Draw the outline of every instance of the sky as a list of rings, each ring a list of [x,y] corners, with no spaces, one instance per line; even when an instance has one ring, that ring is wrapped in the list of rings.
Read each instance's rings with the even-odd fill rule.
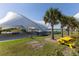
[[[50,4],[42,3],[43,4],[39,3],[35,4],[37,3],[33,4],[35,3],[5,3],[7,4],[3,3],[5,4],[1,3],[3,4],[0,3],[0,19],[4,17],[5,15],[6,17],[6,14],[10,11],[16,12],[19,13],[32,20],[37,20],[35,21],[39,22],[43,20],[43,17],[47,9],[48,10],[50,7],[55,8],[59,8],[59,9],[62,13],[66,15],[73,16],[77,13],[79,12],[79,4],[77,3],[48,3]],[[58,28],[61,26],[58,25],[54,27]]]

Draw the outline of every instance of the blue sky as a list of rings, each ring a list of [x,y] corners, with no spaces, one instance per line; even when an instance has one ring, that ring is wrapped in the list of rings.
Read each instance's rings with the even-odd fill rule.
[[[76,4],[72,3],[73,4],[69,3],[70,4],[66,3],[63,4],[59,3],[58,5],[58,3],[44,4],[37,4],[39,3],[35,4],[26,4],[28,3],[22,4],[23,3],[19,4],[21,3],[14,4],[16,3],[12,4],[12,3],[7,4],[9,3],[5,4],[0,4],[0,18],[2,18],[8,13],[6,12],[12,11],[17,12],[23,15],[32,20],[38,20],[36,21],[40,20],[38,21],[42,20],[46,10],[51,7],[54,8],[59,8],[59,9],[63,14],[72,16],[79,12],[79,4],[75,3]]]

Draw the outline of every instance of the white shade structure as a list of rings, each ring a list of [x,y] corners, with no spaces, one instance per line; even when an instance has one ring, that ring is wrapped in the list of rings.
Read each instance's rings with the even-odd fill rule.
[[[72,17],[75,17],[76,20],[79,21],[79,13],[77,13]]]
[[[29,19],[22,15],[18,13],[12,12],[8,12],[6,16],[0,20],[0,27],[5,28],[19,27],[23,28],[21,27],[23,27],[27,32],[29,27],[34,27],[34,29],[37,29],[41,31],[47,31],[48,29],[45,25],[39,24]]]

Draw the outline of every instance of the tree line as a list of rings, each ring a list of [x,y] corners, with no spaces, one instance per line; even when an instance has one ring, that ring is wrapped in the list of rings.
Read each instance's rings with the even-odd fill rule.
[[[52,29],[51,34],[51,38],[54,39],[55,39],[54,36],[54,25],[58,24],[59,22],[61,25],[61,37],[65,36],[64,35],[64,30],[63,32],[65,26],[67,30],[67,34],[69,37],[70,33],[70,28],[72,32],[73,30],[74,32],[74,30],[79,28],[79,22],[72,16],[68,16],[64,14],[57,8],[49,8],[45,13],[44,17],[43,18],[43,19],[46,25],[46,23],[52,24],[51,25],[51,31]]]

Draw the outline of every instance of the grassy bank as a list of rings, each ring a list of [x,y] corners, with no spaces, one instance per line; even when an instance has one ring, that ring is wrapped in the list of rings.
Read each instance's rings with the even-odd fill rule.
[[[60,45],[55,42],[46,41],[45,39],[50,37],[48,36],[37,36],[39,37],[36,36],[32,38],[26,38],[15,40],[4,42],[0,42],[0,55],[5,56],[58,56],[69,55],[67,56],[71,55],[69,56],[75,55],[79,55],[79,49],[78,51],[79,47],[78,49],[79,43],[79,41],[77,37],[76,44],[77,48],[73,49],[68,48],[67,46],[61,45]]]

